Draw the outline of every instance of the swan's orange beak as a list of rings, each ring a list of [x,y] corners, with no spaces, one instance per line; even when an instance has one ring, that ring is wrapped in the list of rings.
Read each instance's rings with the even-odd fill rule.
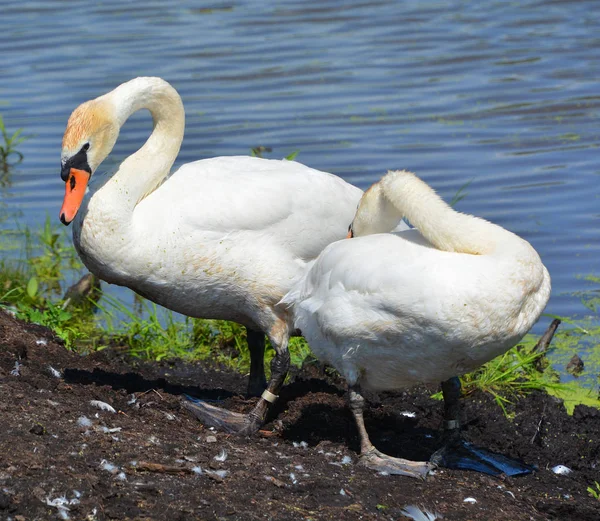
[[[61,221],[64,225],[68,225],[75,217],[80,207],[85,194],[86,188],[90,178],[90,175],[87,171],[74,168],[71,168],[65,184],[65,194],[59,217]]]

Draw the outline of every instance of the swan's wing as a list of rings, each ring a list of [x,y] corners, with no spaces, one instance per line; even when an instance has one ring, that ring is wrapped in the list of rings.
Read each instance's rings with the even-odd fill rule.
[[[423,320],[431,324],[442,323],[447,319],[447,311],[442,307],[466,295],[465,288],[460,282],[465,280],[463,275],[469,268],[459,268],[464,259],[458,259],[456,254],[435,250],[415,229],[395,234],[380,234],[337,242],[328,246],[311,267],[282,300],[282,304],[293,307],[297,327],[301,329],[318,327],[325,336],[351,338],[371,338],[375,332],[380,340],[386,338],[381,333],[385,330],[397,333],[411,322]]]
[[[270,160],[240,156],[207,159],[184,165],[170,177],[159,188],[140,203],[136,209],[138,221],[145,221],[147,226],[165,226],[161,222],[165,215],[165,207],[170,208],[169,217],[170,225],[179,229],[181,233],[203,233],[217,237],[241,233],[244,237],[253,236],[262,239],[266,236],[280,244],[300,259],[315,258],[325,245],[344,236],[353,217],[362,191],[336,176],[310,168],[299,163],[283,160]]]
[[[464,254],[437,250],[427,243],[415,229],[395,234],[380,234],[333,243],[326,248],[312,266],[284,297],[283,304],[294,308],[296,327],[303,329],[317,328],[322,336],[341,339],[376,339],[377,343],[395,342],[405,337],[404,332],[426,336],[430,339],[444,339],[445,343],[452,344],[453,337],[458,342],[472,335],[495,335],[504,328],[508,330],[527,299],[527,294],[519,283],[514,281],[515,267],[510,258]],[[423,338],[412,339],[415,346],[424,343]]]

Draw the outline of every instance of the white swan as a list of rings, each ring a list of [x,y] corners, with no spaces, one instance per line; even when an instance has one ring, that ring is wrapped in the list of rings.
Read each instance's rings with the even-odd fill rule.
[[[350,387],[350,403],[360,431],[362,460],[371,467],[409,475],[424,476],[430,465],[391,458],[376,451],[368,439],[362,417],[363,402],[359,387],[377,390],[401,389],[417,383],[436,383],[472,370],[507,350],[522,338],[538,319],[550,296],[550,277],[539,256],[529,243],[503,228],[476,217],[459,213],[443,202],[432,189],[410,172],[390,172],[364,194],[351,227],[352,240],[339,241],[326,247],[314,264],[283,299],[281,303],[293,307],[295,327],[299,328],[316,356],[334,366],[346,379]],[[388,233],[402,217],[406,217],[417,229],[392,234]]]
[[[184,132],[184,109],[179,94],[161,78],[136,78],[97,98],[80,105],[70,116],[63,140],[61,177],[67,183],[60,219],[65,225],[73,221],[73,241],[82,261],[91,272],[107,282],[128,287],[152,301],[188,316],[232,320],[249,327],[249,344],[252,331],[266,332],[277,353],[272,366],[273,376],[257,407],[249,417],[226,417],[224,427],[234,431],[250,431],[258,427],[284,379],[289,363],[287,344],[290,334],[286,310],[276,306],[281,298],[326,245],[345,236],[362,191],[333,175],[315,170],[296,162],[243,157],[218,157],[185,164],[165,180],[179,151]],[[122,162],[115,173],[104,184],[84,198],[89,179],[113,148],[121,127],[129,116],[140,109],[149,109],[153,119],[153,132],[141,148]],[[264,383],[263,359],[264,333],[255,334],[251,383]]]

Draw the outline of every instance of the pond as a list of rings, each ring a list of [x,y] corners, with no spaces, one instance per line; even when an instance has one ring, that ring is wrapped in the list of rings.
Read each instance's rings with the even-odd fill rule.
[[[17,222],[37,229],[49,214],[56,224],[65,186],[59,176],[61,139],[69,113],[81,102],[95,97],[136,76],[155,75],[167,79],[181,93],[187,112],[186,135],[177,164],[211,156],[245,154],[258,145],[273,149],[264,156],[280,158],[299,150],[298,161],[334,173],[364,189],[389,169],[407,168],[419,174],[448,200],[464,187],[458,209],[494,221],[532,242],[552,275],[553,291],[546,313],[581,318],[595,314],[581,302],[598,295],[599,283],[585,277],[600,275],[600,163],[598,159],[600,90],[600,17],[594,1],[525,0],[520,2],[416,1],[289,1],[215,0],[211,2],[115,1],[28,2],[4,0],[0,20],[0,111],[9,130],[21,128],[31,137],[19,147],[25,159],[3,179],[2,199],[8,209],[21,211]],[[141,145],[151,130],[149,114],[137,114],[127,123],[113,153],[101,168],[111,168]],[[550,318],[542,318],[535,331],[543,331]]]

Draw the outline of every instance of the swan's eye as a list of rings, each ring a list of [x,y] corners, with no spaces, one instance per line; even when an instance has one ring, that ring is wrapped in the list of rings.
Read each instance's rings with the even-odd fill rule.
[[[90,147],[90,143],[89,142],[84,144],[81,150],[85,152],[87,152],[88,151]]]

